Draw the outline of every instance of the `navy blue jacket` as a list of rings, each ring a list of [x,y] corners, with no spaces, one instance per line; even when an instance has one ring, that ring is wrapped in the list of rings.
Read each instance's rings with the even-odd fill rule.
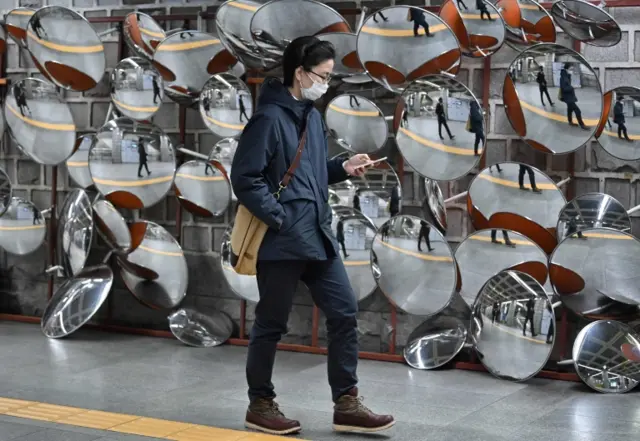
[[[241,135],[231,168],[231,184],[239,202],[270,227],[266,234],[258,255],[258,260],[323,260],[338,256],[337,240],[331,230],[332,213],[328,203],[328,185],[346,180],[348,176],[342,165],[345,158],[327,159],[328,147],[324,123],[320,114],[309,100],[297,101],[278,79],[267,79],[261,89],[256,110]],[[283,191],[278,199],[274,196],[279,184],[295,157],[305,117],[307,122],[307,139],[300,163],[287,188]]]
[[[621,101],[617,101],[615,105],[614,106],[614,117],[613,119],[614,123],[619,124],[624,124],[626,121],[624,114],[624,109],[623,105]]]
[[[572,104],[577,102],[578,100],[576,96],[574,88],[571,83],[571,76],[566,69],[562,69],[560,75],[560,86],[562,97],[562,101],[568,104]]]

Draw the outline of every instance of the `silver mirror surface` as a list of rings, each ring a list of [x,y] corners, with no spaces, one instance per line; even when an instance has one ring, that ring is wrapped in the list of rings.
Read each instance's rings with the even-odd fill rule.
[[[443,366],[455,358],[458,353],[463,349],[468,337],[467,325],[470,319],[471,313],[470,309],[459,296],[455,295],[451,303],[441,312],[429,318],[410,333],[403,351],[404,358],[408,365],[416,369],[426,370],[433,369]]]
[[[80,272],[84,268],[90,252],[94,228],[91,202],[86,192],[80,189],[73,189],[66,196],[59,213],[57,231],[57,252],[58,264],[62,266],[62,270],[65,277],[72,277]]]
[[[45,239],[46,233],[46,223],[41,213],[34,204],[24,199],[17,197],[13,197],[5,208],[5,212],[0,218],[0,248],[4,249],[7,253],[15,255],[26,255],[35,251],[41,246]]]
[[[13,186],[9,177],[5,170],[2,168],[0,168],[0,217],[6,212],[11,204],[12,204]]]
[[[379,272],[378,285],[389,301],[404,312],[415,315],[430,316],[442,311],[450,302],[456,288],[457,272],[452,250],[446,240],[437,229],[418,217],[403,215],[391,218],[381,226],[372,246],[372,263]]]
[[[544,228],[556,228],[559,211],[565,206],[566,200],[562,192],[551,178],[537,169],[525,164],[508,162],[494,165],[483,170],[475,177],[469,186],[468,197],[472,205],[486,220],[490,220],[492,215],[499,213],[512,213],[526,218]]]
[[[153,309],[161,310],[172,309],[178,306],[185,297],[188,283],[188,271],[186,259],[180,246],[172,235],[160,225],[147,221],[143,237],[139,243],[127,256],[117,257],[118,262],[126,260],[125,264],[121,264],[121,275],[125,284],[131,293],[143,304]],[[158,277],[153,280],[144,279],[130,272],[126,262],[130,263],[135,267],[142,267],[156,273]]]
[[[153,63],[164,79],[165,85],[165,91],[170,98],[180,104],[189,106],[196,102],[205,84],[211,75],[225,72],[231,68],[237,61],[224,47],[219,39],[207,33],[196,31],[181,31],[167,37],[158,45],[154,54]]]
[[[41,322],[41,330],[47,338],[61,338],[69,335],[76,331],[91,319],[99,309],[107,298],[113,283],[113,271],[106,265],[100,265],[85,268],[73,277],[65,281],[58,289],[49,302],[44,312]]]
[[[262,54],[277,61],[281,59],[284,50],[289,43],[299,37],[310,35],[316,36],[324,33],[337,32],[350,32],[351,30],[345,19],[333,9],[325,4],[314,0],[275,0],[267,3],[256,10],[250,22],[250,30],[253,41]]]
[[[448,226],[447,219],[447,213],[443,195],[439,185],[437,181],[426,178],[424,180],[425,197],[422,206],[423,215],[424,219],[437,228],[442,234],[446,234]]]
[[[112,71],[110,79],[111,85],[111,100],[120,113],[124,116],[139,121],[147,120],[155,114],[162,104],[164,93],[164,85],[162,77],[149,61],[136,57],[131,57],[120,61]]]
[[[156,47],[166,36],[162,27],[149,15],[139,12],[132,12],[127,14],[124,20],[124,38],[127,45],[134,53],[143,58],[152,59]]]
[[[470,5],[471,10],[465,6],[464,14],[453,0],[444,1],[438,15],[455,33],[460,44],[463,55],[475,58],[483,58],[491,55],[501,48],[505,40],[505,23],[495,6],[488,1],[480,0]]]
[[[576,313],[589,318],[618,318],[637,313],[640,302],[640,242],[632,235],[607,228],[592,228],[567,236],[556,248],[549,260],[551,283],[564,305]]]
[[[599,123],[603,107],[603,98],[599,80],[594,70],[580,54],[563,46],[555,44],[540,44],[524,51],[512,62],[509,72],[505,77],[503,96],[507,116],[515,132],[530,146],[545,153],[558,154],[570,153],[585,145],[595,133]]]
[[[175,186],[178,199],[185,209],[197,216],[204,217],[220,216],[227,210],[231,202],[231,185],[226,172],[221,164],[215,161],[192,160],[181,165],[176,173]]]
[[[510,269],[517,269],[530,275],[543,284],[547,281],[547,255],[539,246],[525,236],[510,230],[491,229],[477,231],[471,234],[460,243],[455,251],[455,259],[459,266],[462,280],[461,295],[468,305],[473,305],[478,294],[486,282],[499,272]]]
[[[7,95],[4,107],[6,122],[13,137],[21,150],[34,161],[44,165],[57,165],[67,160],[73,154],[76,138],[76,127],[68,104],[62,100],[54,85],[42,80],[31,78],[26,78],[14,84],[11,88],[11,93]]]
[[[625,86],[616,88],[605,93],[604,98],[603,115],[600,121],[600,125],[597,130],[595,136],[599,143],[606,152],[619,159],[627,161],[634,161],[640,159],[640,88]]]
[[[139,209],[151,206],[163,199],[173,184],[176,167],[174,150],[170,139],[159,127],[149,124],[138,123],[128,118],[120,118],[110,121],[99,129],[89,153],[89,168],[94,184],[102,195],[118,208]]]
[[[357,300],[361,301],[373,293],[376,288],[376,282],[372,275],[370,267],[370,252],[377,230],[373,222],[366,217],[360,212],[351,207],[332,205],[332,229],[339,244],[343,262],[352,287],[356,295]]]
[[[339,79],[354,79],[362,75],[364,71],[357,56],[356,47],[357,36],[355,33],[343,32],[334,32],[332,33],[324,33],[316,36],[318,39],[332,43],[336,52],[335,64],[332,77]],[[365,75],[370,82],[372,80]]]
[[[330,205],[339,205],[351,207],[359,211],[373,222],[379,229],[389,218],[398,214],[401,209],[402,200],[401,185],[398,177],[394,170],[385,160],[368,170],[366,174],[361,177],[353,177],[341,183],[332,185],[329,190],[330,194],[329,201]]]
[[[231,252],[231,235],[233,224],[232,222],[224,232],[221,243],[221,265],[224,277],[232,291],[241,298],[250,302],[257,303],[259,299],[259,294],[256,276],[250,276],[238,274],[233,268],[230,262]]]
[[[229,0],[219,6],[216,12],[216,26],[217,34],[229,51],[237,55],[248,68],[258,69],[276,64],[276,61],[265,57],[258,48],[252,37],[250,29],[251,19],[258,8],[268,2],[268,0]]]
[[[603,227],[609,228],[623,232],[631,232],[631,220],[629,215],[623,205],[611,196],[601,193],[587,193],[579,196],[567,203],[560,213],[556,231],[558,241],[562,241],[566,237],[586,229]],[[579,232],[577,236],[583,236]]]
[[[94,141],[95,135],[94,133],[90,133],[79,136],[76,140],[74,153],[66,160],[66,165],[69,175],[78,186],[84,189],[86,189],[94,184],[89,169],[89,165],[88,161],[90,148]]]
[[[179,341],[189,346],[198,347],[213,347],[221,345],[229,339],[233,331],[233,322],[229,316],[222,312],[214,311],[206,313],[202,313],[189,308],[183,308],[171,314],[168,318],[170,330]]]
[[[118,254],[125,254],[129,252],[132,246],[132,239],[130,231],[125,220],[118,210],[109,202],[103,199],[100,199],[93,203],[93,216],[98,232],[102,238],[113,251]]]
[[[374,21],[375,15],[368,16],[357,35],[357,54],[361,64],[373,79],[389,89],[397,91],[412,81],[424,76],[444,73],[457,74],[460,66],[461,50],[455,34],[442,19],[431,13],[419,8],[403,6],[394,6],[380,10],[387,19]],[[425,36],[428,28],[432,37]]]
[[[536,375],[544,366],[550,357],[555,333],[555,317],[552,311],[551,303],[543,287],[533,277],[518,271],[503,271],[494,276],[487,282],[479,293],[472,309],[471,333],[474,337],[474,347],[482,363],[490,373],[499,378],[515,381],[524,381]]]
[[[36,61],[38,69],[59,86],[63,88],[78,91],[85,91],[93,88],[102,80],[106,65],[106,58],[102,42],[89,22],[81,15],[67,8],[58,6],[48,6],[38,9],[28,22],[26,42],[28,49]]]
[[[27,26],[31,17],[35,14],[35,9],[29,8],[24,8],[20,7],[12,10],[5,14],[5,27],[10,37],[22,47],[24,47],[27,33]]]
[[[335,98],[330,102],[325,111],[325,119],[328,129],[335,137],[340,146],[353,153],[374,153],[379,150],[385,145],[388,135],[388,125],[384,115],[374,103],[363,97],[351,94],[344,94]]]
[[[613,17],[602,8],[596,5],[580,0],[561,0],[553,3],[550,13],[557,25],[561,28],[570,36],[577,40],[590,45],[602,47],[611,47],[617,45],[620,41],[622,37],[622,32],[618,24]]]
[[[609,320],[601,320],[589,324],[583,328],[575,339],[572,353],[576,372],[583,382],[594,390],[603,393],[622,393],[630,391],[637,386],[640,381],[640,336],[630,327],[620,322]]]
[[[402,95],[404,106],[403,113],[396,112],[395,126],[399,127],[396,136],[397,145],[404,158],[421,176],[437,180],[454,180],[469,173],[477,164],[484,149],[484,119],[479,102],[467,87],[455,79],[439,75],[433,75],[416,80],[405,89]]]
[[[199,105],[200,113],[207,128],[213,133],[221,137],[232,137],[240,134],[253,113],[253,108],[251,92],[243,81],[231,74],[223,73],[214,75],[206,82],[199,97]]]
[[[231,167],[235,153],[237,148],[238,142],[235,138],[226,138],[217,142],[209,153],[208,161],[215,161],[221,164],[226,172],[227,176],[231,176]],[[232,202],[237,200],[232,188],[231,190]]]
[[[494,3],[504,19],[506,31],[506,43],[514,49],[518,51],[522,50],[528,47],[542,43],[556,43],[556,32],[555,25],[552,18],[549,14],[538,2],[531,0],[500,0]]]

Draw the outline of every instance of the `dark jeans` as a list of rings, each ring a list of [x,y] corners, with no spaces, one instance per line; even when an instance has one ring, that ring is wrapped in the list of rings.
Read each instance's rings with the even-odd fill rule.
[[[542,104],[545,105],[544,97],[546,94],[547,99],[549,102],[549,104],[552,104],[553,102],[548,92],[548,91],[547,87],[540,87],[540,96]]]
[[[502,235],[504,240],[507,244],[511,243],[510,239],[506,230],[500,230],[502,231]],[[491,231],[491,240],[494,241],[496,240],[497,230],[493,229]]]
[[[344,238],[339,238],[337,239],[339,244],[340,245],[343,252],[344,257],[347,258],[348,254],[346,250],[345,241],[344,243]]]
[[[475,132],[475,133],[474,154],[478,155],[478,148],[481,141],[484,148],[484,132],[481,130]]]
[[[418,32],[420,25],[424,28],[426,36],[430,34],[429,27],[428,23],[427,23],[425,18],[419,18],[421,19],[414,20],[414,24],[413,29],[415,37],[416,36],[418,36]]]
[[[150,172],[146,161],[139,163],[138,172],[138,177],[139,175],[140,177],[143,166],[145,168],[148,174],[150,174]]]
[[[438,118],[438,130],[439,136],[442,140],[444,138],[442,135],[442,127],[444,126],[448,134],[449,138],[452,138],[452,136],[451,132],[449,128],[446,120]]]
[[[529,176],[529,181],[532,188],[533,189],[537,188],[536,187],[535,176],[533,171],[530,167],[526,166],[520,165],[519,170],[518,180],[519,184],[520,187],[524,187],[524,176],[525,172],[527,172]]]
[[[530,327],[532,336],[535,336],[533,321],[533,316],[527,316],[525,319],[525,321],[523,327],[523,335],[527,334],[526,333],[527,322],[528,323],[530,323]]]
[[[421,245],[423,239],[424,239],[429,250],[431,250],[432,249],[429,236],[429,232],[425,231],[426,232],[420,232],[418,244],[418,250],[422,252]]]
[[[567,118],[569,123],[571,124],[573,123],[572,118],[572,114],[575,113],[576,119],[577,119],[580,126],[584,126],[584,122],[583,122],[580,108],[578,107],[576,103],[567,103]]]
[[[554,324],[553,320],[550,320],[550,323],[548,328],[546,340],[547,342],[551,342],[553,340],[554,328]]]
[[[323,261],[259,261],[257,268],[257,279],[260,296],[255,312],[255,319],[250,338],[246,370],[249,399],[275,397],[274,386],[271,381],[276,352],[276,346],[282,335],[286,333],[288,320],[297,286],[300,280],[306,284],[310,291],[314,302],[325,315],[328,339],[328,378],[332,391],[332,395],[334,402],[357,385],[358,341],[356,316],[358,305],[344,266],[339,257]]]
[[[624,135],[624,137],[627,141],[629,139],[626,126],[625,123],[618,123],[618,136],[621,140],[622,138],[623,133]]]

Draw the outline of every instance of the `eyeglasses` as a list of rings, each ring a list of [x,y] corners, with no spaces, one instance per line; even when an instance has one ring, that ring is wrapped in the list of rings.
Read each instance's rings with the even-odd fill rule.
[[[321,80],[321,83],[326,84],[327,84],[331,81],[332,77],[332,74],[328,74],[324,75],[324,76],[312,71],[307,71],[310,73],[314,75]]]

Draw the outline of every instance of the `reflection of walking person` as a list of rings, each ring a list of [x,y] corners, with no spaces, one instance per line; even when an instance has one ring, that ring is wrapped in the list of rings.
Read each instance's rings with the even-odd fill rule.
[[[551,315],[549,322],[549,325],[547,333],[546,342],[547,344],[551,344],[553,340],[554,334],[554,312],[549,304],[547,304],[547,309]]]
[[[569,125],[576,125],[573,121],[572,116],[574,112],[579,125],[583,129],[588,130],[582,119],[581,111],[577,104],[578,100],[573,86],[571,82],[571,75],[570,71],[571,67],[570,63],[565,63],[560,75],[560,100],[566,104],[567,108],[567,117]]]
[[[344,224],[342,220],[338,220],[337,227],[336,238],[342,249],[345,260],[349,257],[346,250],[344,232]]]
[[[502,231],[502,235],[506,245],[510,247],[515,248],[515,243],[511,242],[509,237],[507,231],[503,229]],[[497,244],[501,243],[496,240],[497,230],[493,229],[491,231],[491,242]]]
[[[35,206],[32,205],[31,207],[33,219],[33,225],[39,224],[41,223],[40,220],[41,219],[40,214],[38,210]]]
[[[428,248],[428,251],[432,251],[434,250],[431,246],[429,235],[430,235],[430,227],[428,223],[424,221],[420,221],[421,226],[420,227],[418,242],[418,251],[422,251],[421,246],[421,245],[423,237],[425,241]]]
[[[147,160],[147,153],[144,144],[144,140],[140,137],[138,140],[138,144],[137,146],[138,150],[139,158],[138,177],[142,178],[141,172],[143,167],[146,169],[147,175],[150,175],[151,173],[148,167]]]
[[[544,98],[545,94],[551,106],[555,106],[555,104],[550,97],[547,86],[546,78],[543,70],[544,70],[543,66],[540,66],[539,71],[536,77],[536,82],[538,83],[539,87],[541,101],[543,106],[545,106]]]
[[[486,14],[489,21],[493,21],[493,20],[490,15],[490,13],[486,5],[484,0],[476,0],[476,7],[480,12],[480,16],[481,20],[484,20],[484,14]]]
[[[390,217],[394,217],[399,214],[400,208],[400,198],[399,189],[397,185],[395,185],[392,190],[390,199],[389,206]]]
[[[628,136],[626,125],[626,121],[624,113],[623,100],[623,95],[618,95],[613,111],[614,111],[614,116],[613,120],[618,126],[618,138],[622,140],[622,136],[624,133],[624,140],[631,141]]]
[[[373,15],[373,21],[377,23],[378,23],[377,17],[378,15],[382,18],[384,22],[387,22],[388,20],[388,18],[384,16],[382,12],[378,12]]]
[[[238,98],[239,102],[239,110],[240,114],[239,118],[241,123],[244,120],[242,119],[244,115],[244,117],[247,121],[250,119],[247,114],[246,111],[242,97],[239,94]]]
[[[531,334],[534,338],[536,335],[534,329],[534,325],[533,321],[534,315],[535,302],[533,298],[531,298],[527,301],[526,308],[526,315],[523,327],[523,335],[526,335],[526,329],[527,323],[530,323]]]
[[[466,5],[463,1],[464,0],[456,0],[457,6],[460,8],[465,8],[463,9],[468,10],[467,6]]]
[[[353,208],[358,211],[361,211],[360,196],[360,189],[357,189],[353,198]]]
[[[537,188],[535,180],[535,176],[532,168],[526,165],[520,164],[519,167],[519,173],[518,177],[519,185],[520,190],[528,190],[524,185],[524,177],[525,171],[529,176],[529,180],[532,191],[536,193],[541,193],[541,190]]]
[[[495,323],[496,320],[500,321],[499,319],[499,315],[500,309],[499,304],[496,302],[494,302],[492,306],[492,323]]]
[[[580,230],[579,231],[578,222],[579,216],[574,216],[568,221],[567,230],[567,236],[571,236],[575,233],[577,232],[577,237],[581,239],[585,238]]]
[[[452,135],[447,123],[447,121],[444,109],[443,102],[442,98],[439,98],[435,110],[437,118],[438,124],[438,131],[440,139],[444,141],[444,137],[442,135],[442,127],[444,126],[447,132],[450,139],[454,139],[456,137]]]
[[[358,107],[360,106],[360,104],[355,95],[349,95],[350,108],[351,107]],[[354,102],[355,102],[355,106],[354,106]]]
[[[26,96],[23,83],[19,83],[14,89],[14,96],[17,105],[22,116],[25,116],[25,109],[31,117],[31,112],[26,101]]]
[[[409,124],[408,117],[408,112],[406,109],[404,110],[403,111],[401,123],[401,126],[405,128],[408,128]]]
[[[386,242],[388,240],[389,234],[389,228],[390,230],[389,222],[386,222],[381,228],[380,232],[381,234],[381,240]]]
[[[207,160],[205,167],[205,175],[209,175],[209,171],[210,169],[212,173],[215,174],[215,171],[212,166],[210,162],[208,161]]]
[[[158,84],[157,79],[154,75],[152,78],[153,92],[153,103],[157,105],[157,100],[161,100],[160,93],[160,89]]]
[[[480,142],[482,142],[483,150],[485,146],[484,126],[484,122],[483,118],[482,113],[478,104],[474,99],[470,103],[470,131],[475,134],[474,151],[474,155],[477,156],[479,155],[478,150]]]
[[[46,39],[47,35],[43,28],[41,24],[40,19],[37,15],[32,15],[32,17],[31,22],[32,22],[31,26],[36,35],[39,39],[43,39],[43,33]]]
[[[202,101],[203,108],[205,112],[205,113],[209,113],[210,109],[210,101],[209,97],[205,96]]]
[[[415,38],[419,36],[418,31],[421,25],[424,29],[426,37],[432,37],[434,36],[430,33],[429,26],[426,20],[425,15],[423,10],[415,7],[410,7],[407,19],[414,22],[413,29]]]

